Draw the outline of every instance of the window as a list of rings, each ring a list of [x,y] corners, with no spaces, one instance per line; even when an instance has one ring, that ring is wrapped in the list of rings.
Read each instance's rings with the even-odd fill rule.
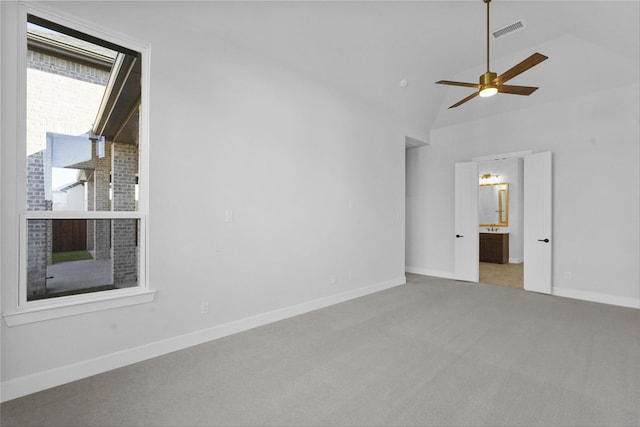
[[[24,177],[21,195],[24,203],[19,203],[21,223],[20,240],[19,303],[15,314],[50,311],[43,318],[58,317],[51,309],[84,304],[105,307],[104,301],[150,294],[146,280],[146,187],[148,183],[146,167],[146,117],[145,113],[146,85],[145,71],[147,49],[129,42],[96,35],[81,25],[48,17],[25,6],[25,70],[23,150]]]

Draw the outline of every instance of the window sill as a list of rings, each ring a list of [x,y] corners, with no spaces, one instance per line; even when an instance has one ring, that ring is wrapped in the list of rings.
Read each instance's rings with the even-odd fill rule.
[[[6,323],[9,327],[49,320],[121,307],[152,302],[155,296],[155,291],[137,288],[124,289],[109,291],[103,294],[102,292],[86,295],[82,295],[58,298],[48,301],[36,301],[28,304],[23,308],[19,308],[3,315]]]

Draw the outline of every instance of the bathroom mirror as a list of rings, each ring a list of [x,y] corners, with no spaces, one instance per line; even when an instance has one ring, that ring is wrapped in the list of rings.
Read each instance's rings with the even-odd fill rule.
[[[478,205],[480,226],[489,226],[508,227],[508,213],[509,209],[508,204],[509,199],[508,190],[508,183],[493,183],[491,184],[480,184]]]

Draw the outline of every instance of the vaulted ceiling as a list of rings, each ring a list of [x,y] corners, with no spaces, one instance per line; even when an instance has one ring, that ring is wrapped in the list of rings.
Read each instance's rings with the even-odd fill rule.
[[[476,82],[486,67],[486,9],[482,0],[446,1],[285,2],[197,2],[185,4],[181,14],[170,18],[188,21],[197,34],[215,34],[235,44],[248,48],[332,86],[386,109],[418,127],[426,134],[431,129],[543,103],[562,97],[575,97],[592,92],[637,83],[639,79],[640,14],[638,1],[550,1],[492,0],[491,5],[491,31],[521,20],[527,27],[497,40],[491,40],[491,69],[499,74],[536,51],[549,56],[548,60],[512,80],[509,84],[539,86],[539,90],[530,96],[501,95],[486,99],[476,99],[456,109],[448,110],[448,106],[470,94],[472,89],[435,85],[435,81],[442,79]]]

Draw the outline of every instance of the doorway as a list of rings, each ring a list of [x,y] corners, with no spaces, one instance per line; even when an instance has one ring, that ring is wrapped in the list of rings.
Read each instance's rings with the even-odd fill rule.
[[[479,267],[479,282],[520,289],[524,289],[523,224],[523,157],[508,157],[496,156],[490,160],[477,161],[478,167],[478,180],[479,190],[478,195]]]
[[[522,286],[525,290],[548,294],[551,294],[551,221],[551,198],[552,192],[551,179],[551,152],[534,154],[523,152],[477,158],[467,163],[456,163],[455,174],[455,243],[455,279],[473,282],[479,282],[480,245],[478,236],[482,233],[493,236],[501,235],[504,242],[516,241],[515,252],[508,252],[507,261],[501,261],[500,264],[521,264],[527,261],[522,267]],[[513,213],[514,208],[509,205],[511,214],[509,223],[497,219],[492,222],[480,223],[478,196],[479,180],[484,174],[478,175],[478,164],[485,161],[502,160],[514,158],[522,162],[522,168],[518,168],[521,185],[515,186],[522,189],[518,196],[511,195],[511,200],[517,199],[522,200],[517,214]],[[501,215],[502,208],[498,205],[494,211]],[[514,274],[519,275],[519,267],[513,266]],[[516,219],[521,223],[517,228],[513,223]],[[522,246],[516,238],[521,236]],[[521,258],[518,252],[522,247]],[[505,179],[499,176],[495,180]],[[501,271],[506,274],[506,268]],[[519,285],[515,282],[514,287]]]

